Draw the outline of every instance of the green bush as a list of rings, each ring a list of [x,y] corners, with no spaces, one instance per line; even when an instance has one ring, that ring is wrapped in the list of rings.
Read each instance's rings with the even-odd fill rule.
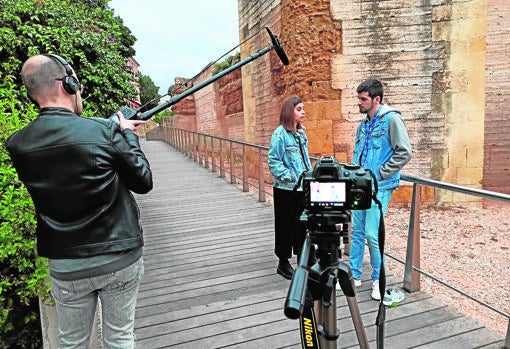
[[[227,69],[240,61],[240,52],[237,52],[237,53],[233,55],[229,55],[225,60],[215,64],[214,66],[213,75],[218,74],[218,73]]]
[[[2,146],[0,150],[0,170],[2,174],[0,181],[0,266],[1,270],[0,281],[0,348],[18,347],[25,348],[40,348],[41,341],[39,319],[38,294],[48,292],[48,285],[45,281],[47,276],[47,264],[44,259],[36,257],[34,234],[36,225],[33,205],[27,190],[19,181],[17,175],[10,162],[6,149]],[[3,145],[7,135],[19,128],[27,121],[35,116],[35,112],[32,107],[26,108],[20,107],[19,94],[14,92],[9,95],[4,94],[9,89],[5,88],[7,84],[5,80],[1,85],[2,95],[0,99],[0,139]]]
[[[0,0],[0,172],[0,269],[0,348],[42,348],[39,317],[38,296],[47,297],[49,292],[47,260],[36,255],[35,229],[36,225],[33,204],[27,190],[19,180],[16,172],[12,166],[4,142],[10,134],[26,125],[37,116],[37,110],[27,97],[19,75],[22,63],[30,56],[40,53],[53,53],[61,55],[76,69],[79,78],[85,85],[84,115],[108,116],[124,104],[124,100],[133,98],[136,92],[131,84],[134,74],[126,65],[126,59],[135,53],[132,47],[136,39],[119,18],[107,6],[108,0],[84,0],[80,1],[62,0]]]

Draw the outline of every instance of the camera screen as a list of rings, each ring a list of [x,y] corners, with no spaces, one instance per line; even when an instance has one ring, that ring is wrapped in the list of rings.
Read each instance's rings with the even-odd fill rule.
[[[310,181],[310,202],[316,204],[320,206],[342,206],[346,201],[346,182],[328,182]]]

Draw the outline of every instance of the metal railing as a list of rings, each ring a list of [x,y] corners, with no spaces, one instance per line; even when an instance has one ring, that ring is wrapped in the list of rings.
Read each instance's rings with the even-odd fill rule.
[[[147,133],[147,139],[164,141],[190,158],[224,178],[228,176],[231,184],[241,184],[244,192],[253,191],[258,193],[258,200],[262,202],[266,201],[266,194],[270,194],[272,178],[267,167],[267,147],[177,128],[161,126]],[[385,255],[404,265],[404,277],[403,288],[409,292],[415,292],[420,290],[420,275],[424,275],[450,289],[507,318],[508,324],[504,347],[510,349],[510,315],[482,301],[420,269],[420,213],[422,205],[421,194],[421,187],[429,187],[451,191],[487,199],[495,200],[510,204],[510,195],[483,190],[469,188],[437,181],[402,174],[401,180],[412,183],[413,188],[409,222],[406,255],[405,262],[389,254]],[[249,156],[251,161],[246,161]]]

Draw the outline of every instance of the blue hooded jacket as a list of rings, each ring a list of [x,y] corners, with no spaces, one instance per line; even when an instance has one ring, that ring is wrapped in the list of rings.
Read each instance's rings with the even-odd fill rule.
[[[371,121],[367,116],[360,124],[357,131],[352,162],[366,169],[370,169],[375,175],[377,180],[379,189],[396,189],[399,185],[400,175],[400,171],[403,167],[412,157],[412,150],[407,130],[399,111],[386,105],[381,105],[375,117],[374,125],[370,125]]]

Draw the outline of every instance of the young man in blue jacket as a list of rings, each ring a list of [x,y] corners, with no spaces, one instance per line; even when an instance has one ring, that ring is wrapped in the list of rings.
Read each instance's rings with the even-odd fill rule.
[[[357,89],[359,111],[366,115],[357,128],[352,162],[372,171],[375,175],[378,185],[377,199],[381,202],[384,216],[388,207],[393,190],[398,189],[400,177],[400,171],[411,158],[412,150],[407,130],[399,111],[382,103],[383,95],[383,87],[380,81],[375,79],[368,79],[359,85]],[[355,286],[361,286],[362,266],[366,240],[368,244],[372,271],[372,290],[371,297],[376,300],[380,300],[379,282],[381,259],[378,241],[380,214],[378,206],[373,201],[371,208],[366,210],[352,210],[352,231],[350,257],[350,266],[354,279]]]

